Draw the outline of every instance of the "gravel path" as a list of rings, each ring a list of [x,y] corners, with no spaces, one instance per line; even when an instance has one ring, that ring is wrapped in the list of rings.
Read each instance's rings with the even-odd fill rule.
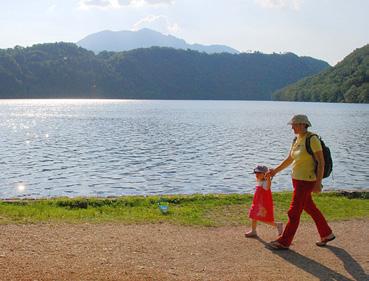
[[[47,224],[25,225],[0,225],[0,280],[161,280],[297,280],[369,280],[369,220],[354,220],[330,223],[337,237],[328,247],[322,248],[316,247],[317,233],[314,225],[309,223],[301,224],[290,251],[276,252],[265,247],[265,243],[275,238],[275,229],[261,224],[259,230],[260,239],[247,239],[243,237],[244,227],[224,227],[218,228],[188,227],[164,224],[140,225],[106,224]]]

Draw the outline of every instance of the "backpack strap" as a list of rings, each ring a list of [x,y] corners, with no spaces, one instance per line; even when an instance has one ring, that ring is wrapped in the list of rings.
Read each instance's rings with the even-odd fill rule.
[[[318,138],[320,137],[316,134],[315,134],[308,132],[307,135],[305,143],[306,150],[314,159],[314,154],[311,148],[311,144],[310,146],[311,139],[313,136],[317,136]],[[292,145],[293,144],[296,142],[297,138],[298,137],[294,137]]]
[[[311,139],[314,135],[315,136],[319,139],[320,139],[318,135],[313,133],[308,132],[307,135],[305,142],[305,146],[306,150],[308,153],[309,154],[313,157],[314,162],[316,162],[315,156],[311,148],[310,142],[311,144]],[[293,145],[296,142],[297,138],[296,136],[293,140]]]
[[[314,135],[315,136],[319,139],[319,136],[317,134],[309,133],[307,134],[309,135],[307,135],[305,144],[306,150],[314,159],[315,161],[315,157],[313,151],[312,151],[310,143],[311,143],[311,139]]]
[[[319,139],[319,136],[317,134],[309,133],[308,134],[306,138],[305,147],[306,145],[306,150],[312,157],[315,164],[315,168],[314,169],[315,173],[317,173],[317,165],[318,167],[317,163],[318,163],[313,152],[311,148],[310,141],[311,143],[311,139],[314,135],[315,136]]]

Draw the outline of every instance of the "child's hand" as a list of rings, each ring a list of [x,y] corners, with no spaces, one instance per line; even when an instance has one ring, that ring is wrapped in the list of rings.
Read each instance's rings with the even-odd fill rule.
[[[275,175],[276,174],[274,169],[270,168],[266,174],[267,175],[271,177],[274,177]]]
[[[271,178],[271,177],[270,173],[266,172],[268,173],[265,173],[265,178],[268,180],[272,179]]]

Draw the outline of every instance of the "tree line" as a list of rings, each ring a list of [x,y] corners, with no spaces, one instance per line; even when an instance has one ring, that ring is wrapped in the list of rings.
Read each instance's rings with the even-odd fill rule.
[[[27,48],[17,46],[10,49],[0,49],[0,98],[114,98],[125,99],[129,98],[142,99],[212,99],[255,100],[270,100],[273,92],[291,83],[329,68],[326,62],[308,57],[299,57],[292,53],[282,54],[263,54],[258,52],[252,53],[231,54],[225,53],[211,55],[195,51],[156,47],[120,52],[102,52],[97,55],[72,43],[61,43],[38,44]]]
[[[354,51],[338,64],[332,68],[327,69],[319,74],[301,80],[280,90],[273,94],[274,100],[299,101],[339,102],[352,103],[369,103],[369,44]]]

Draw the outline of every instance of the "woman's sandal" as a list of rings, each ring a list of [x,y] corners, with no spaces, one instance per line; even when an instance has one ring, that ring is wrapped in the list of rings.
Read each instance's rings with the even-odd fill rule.
[[[279,242],[276,240],[274,241],[273,241],[267,244],[269,247],[275,250],[287,250],[290,248],[288,247],[283,245]]]
[[[316,244],[317,246],[322,247],[326,246],[328,242],[332,241],[336,238],[334,234],[333,233],[328,236],[324,238],[320,241],[316,242]]]

